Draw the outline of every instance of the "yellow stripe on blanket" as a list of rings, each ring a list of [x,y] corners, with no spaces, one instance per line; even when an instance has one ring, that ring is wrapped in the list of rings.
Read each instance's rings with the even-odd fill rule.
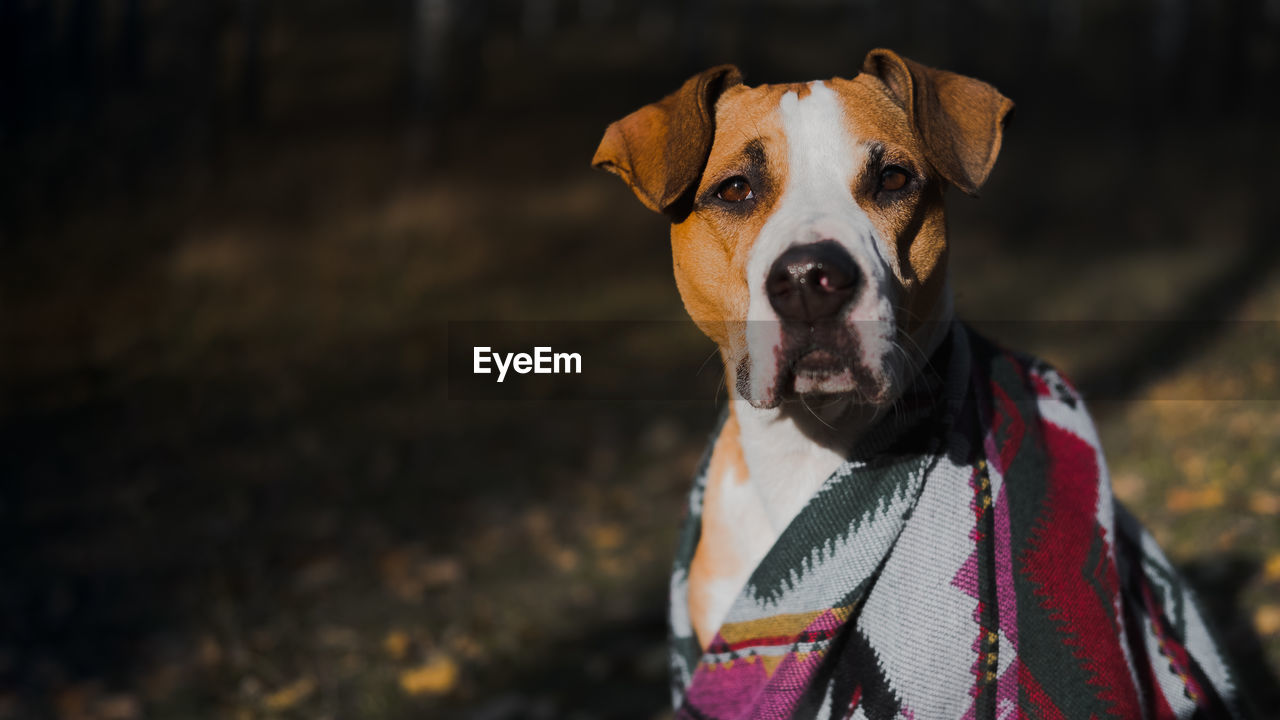
[[[857,604],[809,612],[781,614],[759,619],[734,623],[725,623],[720,629],[719,633],[725,642],[731,645],[749,640],[774,637],[793,637],[804,631],[823,613],[831,612],[838,621],[842,622],[848,618]]]

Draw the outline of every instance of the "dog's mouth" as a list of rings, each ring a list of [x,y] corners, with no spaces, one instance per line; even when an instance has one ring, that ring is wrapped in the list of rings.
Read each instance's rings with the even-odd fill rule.
[[[756,407],[767,408],[794,401],[803,401],[810,406],[824,398],[848,400],[860,405],[881,405],[889,401],[896,390],[892,381],[897,375],[891,365],[893,341],[886,337],[893,329],[892,322],[840,318],[818,323],[760,323],[751,327],[762,346],[758,352],[741,354],[736,365],[738,392]]]
[[[792,393],[799,395],[848,393],[853,391],[856,386],[853,369],[849,361],[828,350],[822,349],[814,349],[805,353],[789,366],[791,377]]]
[[[818,328],[803,332],[784,332],[783,342],[778,350],[779,370],[778,387],[781,396],[855,395],[863,399],[872,399],[878,389],[871,372],[861,362],[861,340],[857,332],[834,332],[829,329]]]

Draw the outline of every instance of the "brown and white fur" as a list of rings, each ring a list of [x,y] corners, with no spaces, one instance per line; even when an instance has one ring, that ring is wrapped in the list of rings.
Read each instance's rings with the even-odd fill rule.
[[[984,82],[920,65],[887,50],[874,50],[857,76],[795,84],[746,86],[733,66],[714,67],[688,80],[678,91],[611,124],[592,163],[622,177],[647,207],[669,215],[676,282],[690,317],[720,348],[731,398],[729,416],[710,457],[699,542],[688,581],[692,627],[705,648],[751,572],[820,484],[836,469],[868,424],[890,408],[943,337],[953,312],[947,274],[948,247],[943,194],[949,185],[971,195],[984,183],[995,161],[1012,103]],[[782,319],[778,295],[804,288],[777,288],[780,258],[790,250],[821,245],[852,261],[850,277],[833,281],[822,274],[822,257],[787,266],[824,286],[836,282],[850,296],[837,310],[812,321],[808,306]]]

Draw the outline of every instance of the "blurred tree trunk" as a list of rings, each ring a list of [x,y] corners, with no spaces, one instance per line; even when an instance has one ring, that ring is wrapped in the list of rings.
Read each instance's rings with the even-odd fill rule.
[[[1156,0],[1149,11],[1150,17],[1151,48],[1155,67],[1149,88],[1139,94],[1149,107],[1170,107],[1181,108],[1187,99],[1190,73],[1190,52],[1191,0]]]
[[[241,74],[241,103],[243,119],[252,126],[261,123],[263,109],[262,46],[262,9],[260,0],[240,0],[240,23],[243,35]]]
[[[483,81],[483,49],[486,36],[486,22],[489,18],[489,3],[485,0],[410,0],[409,9],[408,63],[409,73],[409,123],[407,155],[411,164],[416,164],[448,149],[441,140],[457,110],[470,106],[479,94]]]
[[[680,19],[679,36],[680,63],[685,75],[691,75],[704,69],[709,62],[706,51],[711,0],[687,0],[680,5],[676,15]],[[754,31],[753,23],[758,22],[757,18],[760,14],[758,7],[760,0],[750,0],[746,5],[749,39]],[[748,39],[744,65],[749,67],[759,62],[759,50],[755,43]]]
[[[443,98],[448,58],[447,45],[454,18],[454,3],[449,0],[411,0],[409,30],[410,125],[407,141],[407,155],[411,164],[416,165],[432,153],[443,119],[445,104]]]
[[[525,40],[538,44],[545,42],[555,28],[557,8],[557,0],[521,0],[521,32]]]
[[[615,10],[613,0],[578,0],[579,15],[584,23],[593,27],[598,27],[606,23]]]
[[[764,0],[743,0],[741,22],[740,62],[740,68],[749,78],[767,64],[767,59],[761,51],[766,44],[763,34],[769,32],[763,21],[768,14],[768,9],[764,7]],[[691,14],[696,13],[690,22],[685,22],[686,29],[682,38],[682,44],[687,48],[685,62],[687,70],[697,67],[696,72],[708,64],[702,34],[705,30],[709,9],[706,1],[695,4],[691,3],[689,10]]]
[[[118,49],[120,83],[127,88],[136,88],[142,85],[145,72],[146,56],[146,40],[145,23],[141,0],[126,0],[122,13]]]
[[[46,103],[38,88],[48,87],[49,59],[51,54],[52,20],[50,9],[43,3],[30,8],[24,0],[0,0],[0,140],[19,134],[42,112]]]
[[[169,68],[170,91],[178,106],[176,110],[180,119],[180,126],[187,135],[180,142],[189,154],[199,179],[213,170],[220,140],[218,136],[217,95],[221,63],[220,40],[223,20],[220,0],[184,0],[169,12],[176,13],[171,29],[180,42],[174,49],[173,67]]]
[[[1050,29],[1051,50],[1058,62],[1072,62],[1079,47],[1083,20],[1082,0],[1047,0]]]
[[[1220,4],[1224,16],[1224,31],[1221,36],[1222,69],[1219,74],[1222,80],[1216,100],[1228,111],[1237,111],[1253,105],[1257,95],[1265,90],[1254,82],[1257,75],[1251,55],[1256,34],[1262,28],[1266,27],[1265,9],[1261,0],[1234,0]]]
[[[66,47],[68,88],[72,91],[73,113],[77,120],[86,122],[91,120],[97,111],[99,98],[99,80],[96,61],[99,55],[101,27],[101,11],[99,0],[73,0],[68,19]]]

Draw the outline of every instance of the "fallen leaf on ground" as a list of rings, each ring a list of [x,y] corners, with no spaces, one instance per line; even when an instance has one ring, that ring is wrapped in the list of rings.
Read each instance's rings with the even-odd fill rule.
[[[1280,495],[1275,494],[1262,491],[1257,491],[1250,496],[1249,505],[1251,512],[1261,515],[1275,515],[1280,514]]]
[[[1187,479],[1193,482],[1204,480],[1208,463],[1205,457],[1189,448],[1183,448],[1174,453],[1174,459],[1179,468]]]
[[[617,548],[622,544],[624,534],[622,529],[619,525],[611,523],[595,526],[590,533],[590,539],[593,546],[599,550],[611,550]]]
[[[1275,634],[1280,633],[1280,605],[1269,604],[1259,607],[1254,616],[1254,624],[1259,635],[1268,636]]]
[[[357,647],[361,641],[359,633],[351,628],[333,625],[324,625],[317,630],[317,639],[323,646],[334,648],[345,649]]]
[[[266,708],[273,711],[282,711],[293,707],[308,697],[316,688],[315,680],[309,676],[305,676],[292,683],[267,695],[263,701]]]
[[[114,694],[102,698],[97,705],[97,715],[104,720],[132,720],[141,716],[141,705],[138,699],[130,694]]]
[[[386,634],[383,642],[383,646],[386,652],[395,660],[400,660],[404,658],[408,650],[410,639],[408,635],[402,631],[394,630]]]
[[[206,633],[201,636],[199,640],[196,655],[200,664],[206,668],[215,666],[222,662],[224,654],[221,646],[216,637]]]
[[[623,575],[628,571],[628,567],[624,564],[620,558],[615,555],[607,555],[599,559],[596,564],[597,568],[606,575],[613,577],[619,577]]]
[[[1280,552],[1273,552],[1267,559],[1264,565],[1264,576],[1269,581],[1280,581]]]
[[[455,687],[458,680],[459,670],[456,662],[448,656],[440,655],[423,665],[402,672],[399,677],[400,686],[409,695],[438,695],[447,693]]]
[[[485,651],[484,646],[473,637],[465,634],[459,634],[450,640],[450,645],[457,653],[466,658],[476,660],[483,658]]]
[[[534,540],[550,539],[553,535],[553,522],[550,514],[544,508],[534,507],[526,510],[523,519],[525,529]]]
[[[414,571],[414,564],[418,557],[417,549],[410,547],[404,547],[387,552],[379,559],[379,571],[385,586],[401,600],[412,601],[420,597],[424,589],[424,584]]]
[[[294,586],[302,591],[317,591],[341,581],[346,571],[340,557],[334,556],[326,556],[310,560],[297,571],[294,576]]]
[[[59,717],[67,718],[82,717],[86,712],[90,698],[98,690],[87,684],[80,684],[62,690],[54,696],[53,703]]]
[[[462,576],[462,565],[457,559],[450,557],[443,557],[426,561],[419,566],[418,571],[423,582],[429,587],[435,587],[451,585],[459,581]]]
[[[1224,495],[1220,487],[1209,487],[1200,489],[1178,488],[1171,490],[1166,498],[1166,506],[1170,511],[1177,512],[1214,508],[1221,506],[1224,501]]]
[[[570,572],[577,568],[579,560],[578,554],[570,548],[561,548],[552,555],[552,560],[557,569],[563,572]]]
[[[1141,476],[1130,472],[1123,472],[1115,475],[1112,480],[1113,489],[1117,497],[1126,502],[1133,502],[1140,498],[1145,486],[1145,481]]]

